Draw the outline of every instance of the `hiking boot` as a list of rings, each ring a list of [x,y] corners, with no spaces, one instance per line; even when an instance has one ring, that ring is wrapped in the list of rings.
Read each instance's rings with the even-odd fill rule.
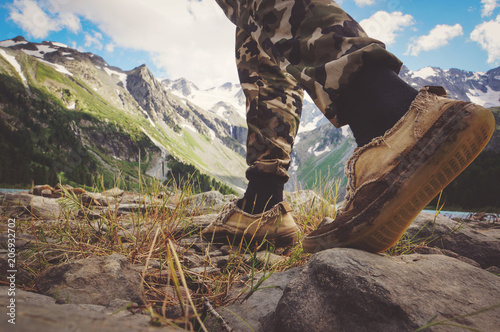
[[[457,101],[445,98],[446,92],[443,87],[424,87],[412,103],[407,113],[388,131],[384,135],[357,149],[346,164],[346,173],[348,180],[346,199],[340,214],[330,223],[326,224],[305,237],[302,243],[304,251],[311,253],[334,247],[351,247],[373,252],[381,252],[394,245],[425,206],[462,171],[472,162],[486,145],[495,130],[495,121],[492,113],[487,109],[469,102]]]
[[[243,211],[236,204],[236,200],[225,206],[215,221],[202,231],[202,237],[209,241],[217,242],[221,241],[233,243],[232,241],[239,241],[244,238],[247,244],[254,243],[261,243],[264,239],[272,243],[277,247],[283,247],[293,245],[297,240],[297,236],[299,229],[291,215],[292,210],[289,204],[285,202],[280,202],[268,211],[258,214],[250,214]]]

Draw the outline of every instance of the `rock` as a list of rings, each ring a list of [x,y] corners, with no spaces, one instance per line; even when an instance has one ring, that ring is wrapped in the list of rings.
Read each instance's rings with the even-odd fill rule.
[[[82,304],[56,304],[53,298],[46,296],[17,289],[15,297],[16,313],[15,326],[8,322],[9,317],[7,316],[0,320],[0,331],[46,332],[85,331],[119,332],[124,331],[153,332],[174,332],[183,330],[172,327],[154,327],[149,324],[151,319],[149,315],[133,314],[126,310],[117,311],[126,306],[128,302],[112,301],[109,306],[105,306]],[[9,303],[8,287],[0,286],[0,304]]]
[[[91,220],[100,219],[102,216],[100,211],[97,211],[85,209],[86,210],[79,210],[77,215],[79,218],[83,218],[89,220]]]
[[[291,205],[293,209],[297,211],[301,211],[305,209],[309,209],[313,207],[325,206],[329,204],[313,190],[301,190],[293,192],[284,192],[284,199]]]
[[[219,268],[211,267],[197,267],[193,268],[186,271],[188,272],[199,275],[216,273],[219,272],[220,269]]]
[[[56,190],[52,192],[52,195],[50,195],[50,198],[54,198],[55,199],[63,197],[63,191],[61,190]]]
[[[434,246],[443,249],[449,250],[461,256],[466,257],[478,263],[484,268],[492,266],[500,267],[500,228],[496,228],[492,227],[488,228],[473,228],[466,222],[458,222],[438,215],[434,224],[434,214],[426,213],[421,213],[407,230],[407,234],[415,241],[433,239],[429,246]]]
[[[78,195],[82,195],[86,193],[86,191],[84,189],[80,188],[71,188],[73,189],[68,189],[68,192],[78,196]]]
[[[87,192],[81,195],[81,197],[83,205],[87,207],[92,206],[107,206],[109,205],[108,200],[108,198],[99,193],[91,193]]]
[[[489,272],[500,276],[500,268],[495,266],[492,266],[488,268],[485,270]]]
[[[217,191],[211,191],[192,196],[185,199],[184,202],[188,204],[188,209],[192,211],[193,214],[203,214],[218,213],[223,207],[227,203],[235,199],[237,197],[234,195],[224,195]]]
[[[51,191],[53,190],[47,189],[43,189],[40,194],[41,196],[46,197],[51,197],[53,192]]]
[[[301,268],[294,268],[284,272],[274,273],[260,285],[260,287],[245,301],[241,302],[248,293],[248,289],[237,301],[227,307],[217,308],[217,310],[228,324],[235,331],[242,332],[251,331],[250,328],[254,331],[271,331],[274,311],[280,299],[287,284],[300,274]],[[241,289],[236,289],[231,292],[230,298],[237,296]],[[254,286],[257,282],[259,278],[254,278]]]
[[[20,285],[27,284],[32,281],[32,278],[29,272],[25,270],[22,266],[17,266],[16,269],[16,285]],[[0,276],[1,280],[8,281],[7,276],[8,278],[9,274],[7,271],[11,270],[10,268],[7,254],[6,253],[5,258],[0,256]]]
[[[74,188],[70,185],[63,185],[59,183],[55,185],[54,189],[57,190],[64,190],[62,189],[69,190]]]
[[[107,190],[102,193],[103,195],[113,197],[115,198],[123,196],[124,192],[124,191],[119,188],[115,187],[114,188]]]
[[[118,254],[114,254],[109,256],[88,258],[78,260],[50,268],[40,274],[35,280],[35,286],[38,292],[61,299],[66,302],[77,304],[85,304],[108,305],[112,300],[119,299],[140,303],[143,303],[143,291],[141,288],[140,277],[138,273],[133,270],[131,265],[124,256]]]
[[[4,208],[4,214],[10,217],[16,217],[23,214],[44,220],[59,219],[61,212],[60,207],[57,201],[53,199],[33,195],[25,193],[20,193],[16,194],[6,194],[0,202]]]
[[[145,214],[148,210],[148,206],[141,204],[120,204],[117,210],[118,215],[119,214],[125,214],[138,213]]]
[[[183,256],[183,263],[186,267],[190,268],[203,267],[205,263],[205,259],[204,257],[194,253],[188,252],[186,252]]]
[[[226,267],[229,261],[230,257],[230,256],[226,255],[228,256],[220,256],[210,257],[210,262],[211,260],[212,265],[220,269],[222,269]]]
[[[275,331],[411,331],[425,325],[434,318],[436,322],[472,313],[498,304],[500,296],[500,278],[490,273],[444,255],[424,255],[416,254],[394,257],[378,255],[352,249],[331,249],[314,255],[299,276],[288,284],[276,308],[275,319],[268,322],[275,324]],[[462,317],[452,322],[470,328],[486,331],[496,331],[500,325],[499,308],[479,314]],[[432,328],[433,331],[450,331],[446,326]]]
[[[199,237],[190,237],[188,238],[184,238],[180,240],[179,241],[179,245],[184,247],[187,249],[191,248],[195,250],[199,253],[201,254],[205,254],[210,245],[209,243]]]
[[[444,255],[454,258],[471,265],[478,268],[482,268],[480,264],[473,260],[467,257],[462,256],[450,250],[444,249],[441,250]]]
[[[43,191],[46,190],[50,190],[51,192],[54,190],[51,186],[46,184],[47,185],[38,185],[33,187],[29,192],[31,194],[37,196],[41,196]]]
[[[282,256],[272,253],[268,251],[264,250],[265,251],[260,251],[256,253],[256,259],[262,263],[264,264],[268,264],[268,266],[272,266],[282,262],[286,259]]]
[[[217,214],[208,214],[192,217],[189,218],[189,222],[197,227],[202,229],[206,227],[211,224],[211,222],[215,220],[219,214],[215,213]]]

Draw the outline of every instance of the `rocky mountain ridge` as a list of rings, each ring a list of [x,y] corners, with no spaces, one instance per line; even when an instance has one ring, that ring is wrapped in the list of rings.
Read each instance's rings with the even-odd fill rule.
[[[16,133],[16,122],[22,121],[21,129],[36,133],[34,139],[40,140],[39,135],[49,135],[48,146],[54,142],[52,131],[47,121],[60,114],[71,128],[74,136],[83,151],[88,151],[89,162],[112,177],[138,161],[145,163],[146,173],[161,179],[165,179],[165,158],[171,154],[177,159],[195,166],[200,170],[218,180],[229,184],[239,192],[244,185],[244,151],[241,143],[232,137],[232,132],[241,133],[240,129],[228,124],[222,117],[205,111],[197,106],[170,93],[145,65],[126,71],[108,65],[101,57],[88,53],[81,53],[62,44],[53,42],[32,43],[20,37],[0,42],[0,72],[10,84],[3,86],[2,110],[3,126]],[[23,116],[20,102],[31,105],[40,99],[45,100],[48,108],[45,116]],[[137,138],[148,147],[141,158],[135,150],[117,148],[119,141],[130,140],[133,146]],[[51,173],[50,160],[45,160],[38,166]],[[54,153],[64,160],[68,152],[55,148]],[[73,180],[72,166],[65,162],[66,174]],[[46,129],[33,131],[33,119]],[[133,180],[138,171],[129,170],[126,177]],[[26,169],[33,174],[33,166],[28,159]],[[18,95],[17,100],[9,100],[11,95]],[[18,148],[10,145],[4,148],[10,150]],[[39,112],[36,107],[31,107],[34,113]],[[105,133],[98,128],[107,127]],[[75,150],[74,146],[65,150]],[[121,165],[122,161],[131,165]],[[35,149],[40,150],[35,142]],[[131,150],[126,155],[122,152]],[[26,184],[32,181],[24,180]]]
[[[144,140],[156,151],[146,158],[148,174],[165,179],[164,163],[167,156],[172,155],[181,160],[193,164],[202,171],[230,184],[240,192],[245,188],[244,170],[246,166],[244,161],[246,137],[245,98],[240,85],[229,83],[209,89],[200,89],[194,84],[183,78],[175,80],[157,80],[145,64],[128,71],[108,65],[102,57],[89,53],[82,53],[65,45],[55,42],[31,43],[20,36],[10,40],[0,42],[0,54],[6,59],[4,67],[9,66],[9,75],[22,82],[29,92],[30,83],[36,82],[20,60],[21,54],[36,59],[40,66],[45,65],[58,75],[64,75],[74,86],[70,87],[58,78],[45,79],[41,84],[69,110],[90,111],[89,102],[74,92],[77,87],[112,109],[115,114],[114,125],[119,124],[119,112],[124,112],[129,119],[127,125],[137,127],[145,136]],[[308,97],[304,99],[302,119],[294,149],[290,171],[292,180],[287,185],[287,190],[314,188],[318,174],[344,179],[343,165],[356,146],[348,127],[337,129],[330,124]],[[483,74],[455,69],[446,70],[428,67],[415,72],[403,67],[400,74],[403,79],[416,88],[426,85],[442,85],[448,90],[451,97],[475,102],[488,107],[500,104],[500,66]],[[106,146],[100,159],[106,159],[104,154],[109,153],[113,158],[124,159],[130,162],[139,161],[130,148],[120,150],[118,142],[108,144],[103,134],[96,129],[100,125],[93,125],[93,135],[87,134],[89,126],[88,119],[72,125],[84,146],[96,139],[98,146]],[[111,117],[102,113],[99,120],[109,121]],[[108,170],[121,168],[107,166]]]
[[[313,188],[316,182],[315,174],[329,174],[331,178],[341,178],[344,184],[343,164],[352,153],[356,145],[347,126],[339,129],[330,125],[328,121],[306,95],[304,102],[301,123],[292,155],[292,162],[290,171],[291,179],[285,187],[291,191],[297,188]],[[500,106],[500,66],[485,73],[468,71],[457,69],[444,70],[439,68],[428,67],[415,71],[410,70],[403,65],[400,74],[401,78],[417,89],[427,85],[443,85],[448,92],[451,98],[474,102],[485,107]],[[231,123],[244,124],[245,110],[245,100],[240,86],[229,83],[222,87],[203,90],[184,78],[174,80],[164,80],[163,83],[168,91],[205,109],[222,115]],[[233,134],[244,145],[246,131],[242,131],[241,136]]]

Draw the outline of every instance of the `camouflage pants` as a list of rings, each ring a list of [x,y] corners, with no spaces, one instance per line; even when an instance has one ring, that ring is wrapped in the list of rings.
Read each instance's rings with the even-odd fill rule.
[[[304,90],[308,93],[325,116],[337,127],[345,125],[338,115],[335,103],[337,97],[349,84],[361,69],[371,66],[387,66],[398,73],[402,63],[393,55],[385,50],[385,45],[377,40],[369,38],[360,26],[336,3],[331,0],[216,0],[227,16],[236,26],[236,58],[239,77],[242,87],[247,99],[247,120],[249,132],[247,142],[247,162],[249,166],[247,176],[255,172],[273,173],[286,178],[290,160],[290,156],[300,120]]]

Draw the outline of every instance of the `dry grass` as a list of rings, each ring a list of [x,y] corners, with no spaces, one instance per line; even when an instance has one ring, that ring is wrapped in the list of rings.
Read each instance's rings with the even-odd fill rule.
[[[206,300],[216,308],[237,300],[229,296],[233,285],[238,285],[251,292],[255,291],[272,273],[303,265],[309,256],[302,251],[300,240],[304,234],[314,229],[326,214],[332,216],[335,212],[331,207],[336,201],[335,189],[322,201],[303,206],[293,214],[302,231],[298,243],[291,248],[277,249],[265,241],[258,246],[247,246],[243,243],[233,243],[227,264],[219,269],[213,269],[209,246],[202,255],[205,272],[193,273],[190,268],[187,248],[180,245],[180,240],[199,236],[201,228],[190,222],[190,217],[200,213],[193,210],[184,199],[193,195],[192,187],[174,188],[153,182],[143,183],[139,195],[142,211],[120,214],[116,206],[97,216],[82,201],[81,197],[67,191],[62,199],[62,218],[53,221],[39,220],[33,216],[16,219],[16,232],[32,238],[32,246],[30,250],[20,252],[19,263],[22,270],[28,271],[29,276],[19,287],[33,291],[35,277],[49,267],[78,259],[119,253],[127,257],[132,264],[144,266],[141,274],[147,302],[146,306],[138,308],[150,314],[154,324],[180,326],[189,330],[205,330],[202,320]],[[282,261],[273,264],[257,256],[257,251],[263,249],[281,255]],[[103,192],[106,188],[97,184],[92,191]],[[109,197],[109,204],[120,201],[119,197]],[[153,261],[158,263],[155,268],[145,268]]]
[[[245,292],[247,297],[259,288],[265,280],[275,272],[279,272],[305,264],[310,255],[303,252],[301,242],[304,235],[315,229],[325,216],[335,218],[339,183],[334,181],[317,186],[318,199],[299,206],[294,213],[294,218],[302,231],[297,244],[290,248],[273,248],[271,244],[264,242],[257,246],[247,246],[243,243],[233,243],[227,264],[218,269],[214,269],[209,247],[201,254],[203,271],[194,273],[190,268],[187,248],[179,244],[184,239],[200,237],[201,228],[189,221],[191,216],[201,213],[192,210],[185,199],[193,195],[192,187],[175,188],[160,185],[156,182],[143,183],[139,197],[142,210],[127,214],[118,214],[118,208],[110,209],[96,218],[90,209],[83,204],[81,197],[66,191],[63,201],[63,219],[48,222],[31,217],[17,219],[16,233],[32,236],[34,245],[19,258],[20,267],[30,274],[19,287],[33,291],[35,277],[48,267],[78,259],[119,253],[127,257],[132,264],[143,266],[141,277],[145,291],[147,304],[136,309],[150,314],[152,323],[156,325],[174,325],[190,330],[206,330],[203,322],[207,303],[216,308],[242,299]],[[415,246],[411,239],[404,238],[388,254],[395,255],[409,253]],[[257,252],[263,249],[283,257],[278,263],[271,263],[268,256],[264,259],[258,257]],[[232,296],[230,291],[236,284],[242,290],[238,296]],[[102,185],[95,185],[94,192],[101,192],[105,190]],[[110,198],[109,205],[114,200],[120,202],[120,197]],[[148,267],[152,261],[157,263],[155,268]]]

